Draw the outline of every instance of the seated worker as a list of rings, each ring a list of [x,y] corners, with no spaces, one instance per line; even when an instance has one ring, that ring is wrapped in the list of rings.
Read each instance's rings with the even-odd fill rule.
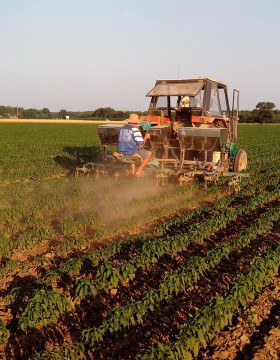
[[[195,97],[184,96],[181,100],[180,102],[179,109],[187,107],[202,107],[202,106],[199,100]]]
[[[146,133],[144,139],[137,125],[141,122],[140,121],[137,114],[130,114],[128,121],[128,124],[124,125],[119,131],[118,140],[118,147],[117,151],[124,155],[131,155],[138,154],[142,160],[140,165],[137,171],[136,170],[135,164],[132,164],[132,174],[134,174],[141,177],[143,168],[147,165],[151,158],[152,153],[143,148],[145,144],[146,140],[150,138],[150,134]]]
[[[186,121],[185,116],[182,115],[183,111],[184,113],[186,112],[182,110],[189,107],[190,107],[190,100],[189,96],[184,96],[180,101],[176,108],[175,107],[176,113],[175,119],[176,123],[177,121],[181,122],[181,120]],[[190,116],[192,115],[188,114],[188,118],[190,118]],[[189,121],[187,122],[190,122],[190,119],[188,119]]]
[[[189,96],[185,96],[181,99],[180,103],[180,107],[189,107],[190,105],[190,100]]]

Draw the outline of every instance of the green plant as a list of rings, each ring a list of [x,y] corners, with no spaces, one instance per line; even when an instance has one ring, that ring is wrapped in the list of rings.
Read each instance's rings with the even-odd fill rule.
[[[20,329],[25,330],[28,328],[41,327],[45,326],[49,324],[56,323],[59,316],[70,310],[70,303],[65,294],[59,294],[54,292],[50,290],[40,289],[35,295],[28,303],[26,308],[23,313],[19,321],[19,325]]]

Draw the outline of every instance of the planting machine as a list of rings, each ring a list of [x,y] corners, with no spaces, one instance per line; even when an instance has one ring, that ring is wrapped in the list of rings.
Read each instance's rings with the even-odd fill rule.
[[[230,109],[227,87],[224,83],[208,78],[195,78],[191,79],[157,80],[154,87],[145,95],[151,98],[147,116],[141,117],[140,128],[143,134],[147,131],[151,136],[146,146],[152,153],[152,160],[145,169],[145,173],[154,173],[158,184],[164,184],[171,180],[176,180],[181,184],[188,182],[196,178],[203,178],[206,185],[210,182],[215,182],[222,176],[228,176],[230,185],[234,191],[238,190],[241,177],[246,175],[242,172],[247,168],[247,154],[245,150],[236,148],[239,101],[239,91],[234,89],[231,108]],[[98,133],[102,144],[104,164],[96,169],[98,175],[112,172],[117,176],[123,173],[128,174],[130,169],[129,164],[135,160],[131,157],[115,156],[119,128],[125,124],[121,122],[117,124],[107,124],[98,126]]]

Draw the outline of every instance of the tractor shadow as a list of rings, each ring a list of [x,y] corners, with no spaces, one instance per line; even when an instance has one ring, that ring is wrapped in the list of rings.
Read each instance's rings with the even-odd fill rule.
[[[59,156],[54,157],[54,161],[59,165],[68,171],[68,175],[70,176],[74,174],[77,167],[79,167],[88,162],[102,162],[102,152],[100,146],[86,146],[84,147],[68,146],[63,148],[63,151],[70,156],[63,156],[57,155]]]

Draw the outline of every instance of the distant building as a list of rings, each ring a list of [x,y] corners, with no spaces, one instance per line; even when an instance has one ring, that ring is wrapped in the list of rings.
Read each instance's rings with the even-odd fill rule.
[[[68,120],[69,120],[69,116],[65,116],[65,119]]]

